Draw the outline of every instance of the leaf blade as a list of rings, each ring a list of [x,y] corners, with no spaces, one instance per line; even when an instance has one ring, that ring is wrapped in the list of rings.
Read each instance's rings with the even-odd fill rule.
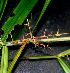
[[[65,72],[66,73],[70,73],[70,67],[62,58],[58,57],[57,59],[60,64]]]

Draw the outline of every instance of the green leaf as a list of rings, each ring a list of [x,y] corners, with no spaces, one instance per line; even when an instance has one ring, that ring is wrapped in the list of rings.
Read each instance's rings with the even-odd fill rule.
[[[8,0],[0,0],[0,21],[2,17],[6,6]]]
[[[4,43],[3,45],[2,52],[1,65],[1,73],[7,73],[8,65],[8,49],[6,45]]]
[[[70,49],[69,49],[65,51],[60,53],[60,54],[57,55],[60,57],[62,57],[66,55],[70,54]]]
[[[33,0],[35,1],[31,0],[22,0],[18,5],[14,11],[12,11],[16,14],[19,14],[19,17],[16,23],[17,24],[22,24],[25,19],[32,9],[38,1],[39,0]],[[20,19],[19,20],[19,18],[20,18]]]
[[[49,4],[51,0],[46,0],[45,2],[42,10],[37,22],[32,32],[32,34],[33,34],[39,22],[45,11]]]
[[[17,14],[13,17],[9,17],[8,19],[1,29],[5,30],[4,31],[4,33],[1,37],[3,43],[4,42],[5,43],[6,38],[7,40],[7,35],[11,33],[10,32],[14,29],[15,24],[22,24],[29,13],[38,1],[39,0],[33,0],[35,1],[31,0],[21,0],[21,1],[18,5],[14,11],[15,14]]]
[[[58,57],[57,59],[60,64],[65,72],[66,73],[70,73],[70,67],[62,58]]]
[[[23,49],[24,49],[25,46],[28,41],[28,38],[25,43],[23,44],[25,45],[22,45],[16,54],[13,60],[10,65],[9,70],[8,68],[8,73],[10,73],[17,60],[21,54]]]
[[[24,0],[26,1],[22,0],[21,1],[18,5],[16,9],[15,8],[14,13],[17,14],[13,17],[9,17],[5,24],[3,25],[2,29],[4,30],[4,34],[1,36],[2,42],[5,42],[6,38],[7,40],[7,35],[11,33],[10,32],[14,29],[15,24],[22,24],[29,13],[37,2],[39,0],[32,1],[34,0]]]

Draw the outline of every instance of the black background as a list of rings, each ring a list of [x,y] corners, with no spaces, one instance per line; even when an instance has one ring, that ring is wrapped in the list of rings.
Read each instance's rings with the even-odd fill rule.
[[[69,0],[52,0],[49,5],[41,19],[37,28],[34,33],[34,36],[39,36],[43,35],[44,30],[47,28],[46,35],[48,35],[52,32],[50,31],[53,31],[53,34],[57,34],[56,33],[59,27],[59,29],[60,33],[67,32],[65,33],[70,33],[70,28],[69,30],[70,22],[70,4]],[[64,73],[64,72],[57,60],[57,59],[39,60],[20,60],[20,57],[16,64],[12,72],[13,73]],[[31,44],[33,43],[31,43],[28,45],[26,45],[25,50],[24,49],[21,56],[25,57],[28,56],[40,56],[46,54],[48,54],[53,55],[58,54],[70,48],[69,43],[70,42],[66,43],[68,42],[65,42],[61,43],[56,43],[56,44],[54,43],[52,47],[51,45],[51,51],[50,49],[46,47],[44,50],[43,47],[39,47],[33,48],[35,46]],[[32,31],[37,21],[43,7],[45,0],[39,0],[38,2],[32,10],[31,13],[29,14],[27,18],[29,19],[31,18],[31,14],[32,12],[32,19],[30,24],[32,27]],[[3,17],[1,21],[0,22],[0,26],[1,24],[0,29],[2,26],[10,15],[11,17],[14,16],[13,11],[20,1],[21,0],[9,0],[6,7],[5,12],[3,15]],[[9,58],[14,58],[15,55],[17,51],[16,49],[19,49],[20,46],[16,46],[12,47],[8,47],[9,49]],[[18,38],[18,39],[22,39],[22,36],[29,32],[28,28],[26,28],[24,32],[23,30],[23,32]],[[16,24],[15,29],[19,29],[22,27],[19,25],[17,25]],[[70,66],[70,61],[67,60],[67,58],[62,58],[67,62]],[[64,35],[61,37],[66,36],[70,36],[70,34],[66,35]],[[26,20],[25,20],[23,24],[26,23]],[[11,62],[12,61],[9,61],[9,66]],[[19,26],[19,28],[17,27]],[[27,38],[26,36],[25,38]],[[62,45],[64,46],[61,46]]]

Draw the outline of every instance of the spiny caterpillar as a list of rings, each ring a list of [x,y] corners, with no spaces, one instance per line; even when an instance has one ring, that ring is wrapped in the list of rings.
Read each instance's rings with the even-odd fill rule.
[[[52,31],[51,30],[51,34],[47,36],[46,37],[45,33],[47,29],[48,28],[45,29],[44,34],[43,36],[36,37],[32,36],[31,30],[30,29],[33,27],[29,26],[29,22],[27,18],[27,20],[28,24],[23,24],[26,25],[27,25],[29,29],[29,34],[28,32],[25,36],[30,35],[30,38],[28,38],[30,42],[34,43],[35,45],[35,47],[41,45],[44,47],[44,50],[46,46],[47,47],[51,49],[49,46],[49,45],[40,44],[37,42],[41,40],[38,39],[46,38],[48,41],[49,42],[50,42],[48,38],[48,36],[52,36],[53,36],[53,40],[54,38],[54,36],[58,36],[65,34],[70,34],[68,33],[63,33],[59,34],[59,30],[58,28],[57,34],[53,35],[52,35]],[[19,40],[13,41],[13,38],[12,41],[8,42],[5,42],[5,44],[14,44],[12,45],[19,44],[24,44],[26,40],[26,38],[25,40],[23,35],[23,39]],[[12,39],[12,34],[10,32],[11,37]],[[8,35],[7,36],[8,38]],[[1,42],[1,44],[2,44],[2,43]]]
[[[13,42],[13,38],[12,41],[8,42],[5,42],[6,45],[12,45],[10,44],[15,45],[19,45],[20,44],[24,45],[26,43],[27,39],[28,39],[28,43],[31,42],[36,45],[35,46],[35,47],[40,45],[44,47],[44,50],[46,46],[47,47],[51,49],[52,48],[48,46],[50,45],[39,44],[38,40],[39,41],[41,40],[39,39],[45,38],[49,41],[47,42],[50,42],[48,38],[49,36],[53,36],[53,40],[54,38],[54,36],[58,36],[66,34],[70,34],[68,33],[63,33],[59,34],[59,30],[58,28],[57,34],[52,35],[52,31],[51,30],[51,34],[47,36],[46,37],[45,33],[47,30],[47,28],[45,29],[44,34],[43,36],[36,37],[32,36],[31,30],[30,29],[33,27],[29,26],[29,23],[28,18],[27,21],[28,23],[23,25],[27,25],[29,30],[29,34],[28,32],[25,36],[31,35],[29,36],[31,37],[26,39],[25,40],[23,35],[23,39],[14,41]],[[12,34],[10,32],[11,37],[12,39]],[[0,44],[2,44],[1,42]],[[8,37],[8,36],[7,35],[7,37]],[[68,57],[68,56],[67,55],[67,57]]]

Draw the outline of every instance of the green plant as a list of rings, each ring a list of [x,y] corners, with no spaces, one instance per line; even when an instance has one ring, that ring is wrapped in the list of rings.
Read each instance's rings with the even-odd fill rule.
[[[22,44],[22,45],[16,54],[11,64],[8,70],[8,73],[10,73],[19,57],[22,52],[22,51],[24,48],[26,44],[26,43],[30,43],[31,42],[35,44],[35,48],[37,46],[39,46],[39,43],[41,41],[49,42],[52,41],[52,42],[57,41],[55,42],[60,41],[68,41],[70,38],[70,37],[67,37],[55,38],[54,35],[51,34],[49,35],[54,37],[52,38],[48,38],[48,36],[45,36],[45,32],[44,31],[44,36],[36,37],[33,36],[33,34],[38,24],[38,23],[40,20],[45,11],[51,0],[46,0],[44,6],[37,22],[33,31],[32,30],[32,34],[31,32],[29,24],[29,23],[28,19],[27,22],[26,26],[23,26],[25,27],[21,30],[18,31],[20,32],[21,31],[22,32],[28,25],[28,27],[30,31],[29,35],[30,33],[30,38],[24,39],[24,35],[22,40],[17,40],[16,41],[17,37],[12,39],[14,40],[10,41],[9,39],[9,42],[5,42],[6,39],[8,34],[11,34],[11,30],[14,28],[12,27],[16,25],[14,24],[20,24],[21,26],[27,16],[34,6],[38,1],[39,0],[35,0],[35,2],[31,0],[31,2],[28,0],[24,0],[26,1],[22,0],[19,4],[14,11],[15,14],[17,14],[13,17],[9,17],[8,19],[1,29],[5,30],[4,31],[4,33],[1,37],[0,46],[2,46],[2,52],[1,67],[1,73],[7,73],[8,64],[8,60],[10,60],[12,60],[11,58],[8,59],[8,50],[7,46],[17,45]],[[70,55],[70,49],[68,50],[67,50],[59,54],[55,55],[49,55],[41,56],[25,57],[21,59],[45,59],[52,58],[56,58],[66,73],[69,73],[70,71],[70,66],[61,58],[69,55]],[[11,38],[16,36],[15,33],[17,32],[15,31],[12,36]],[[65,33],[59,35],[58,31],[60,30],[57,31],[57,36],[59,36],[65,34]],[[42,37],[46,37],[48,39],[42,39]],[[45,49],[45,46],[44,44],[40,44],[41,45],[43,45]],[[24,7],[21,6],[24,5]],[[17,34],[20,35],[20,34],[21,33]],[[28,35],[27,33],[26,37]],[[35,39],[36,38],[38,39]],[[48,48],[48,45],[47,46]]]

